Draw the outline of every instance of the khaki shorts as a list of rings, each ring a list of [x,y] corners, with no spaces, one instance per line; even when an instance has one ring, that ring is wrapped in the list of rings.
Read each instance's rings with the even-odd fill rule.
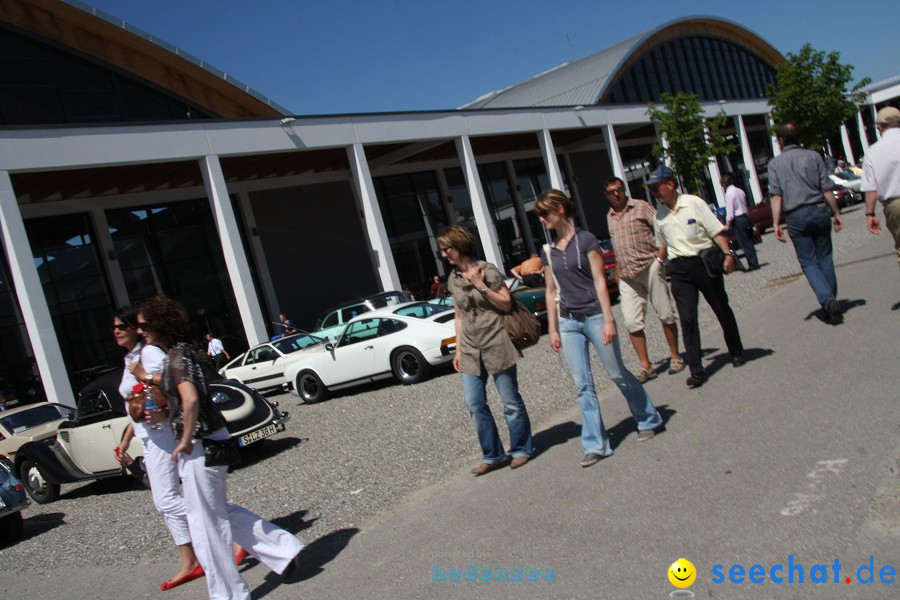
[[[621,277],[619,285],[620,301],[626,329],[631,333],[636,333],[643,330],[647,303],[648,300],[663,324],[675,324],[677,319],[674,305],[666,279],[666,269],[658,261],[654,260],[649,267],[633,279]]]
[[[887,201],[884,205],[884,210],[886,227],[894,238],[895,245],[895,249],[897,253],[898,262],[900,262],[900,198],[895,198]]]

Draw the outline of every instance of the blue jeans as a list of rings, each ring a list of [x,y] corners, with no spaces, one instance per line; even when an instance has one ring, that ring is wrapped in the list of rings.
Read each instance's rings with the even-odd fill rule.
[[[583,416],[582,433],[582,446],[585,454],[592,453],[608,456],[613,453],[603,422],[590,364],[589,343],[593,345],[606,372],[625,397],[639,430],[654,429],[662,424],[662,420],[641,383],[625,367],[622,360],[617,337],[611,344],[604,344],[602,334],[604,319],[602,313],[585,318],[585,322],[559,317],[559,328],[563,349],[575,382],[579,402]]]
[[[483,463],[493,463],[506,459],[506,454],[499,436],[496,424],[487,403],[486,388],[488,374],[482,362],[480,376],[462,373],[462,381],[463,393],[472,418],[483,454]],[[526,408],[518,389],[517,368],[514,364],[509,369],[493,375],[494,381],[504,405],[504,415],[509,429],[510,439],[510,455],[517,457],[530,457],[532,453],[532,436],[530,422]]]
[[[837,293],[837,284],[832,255],[831,228],[831,218],[829,208],[809,205],[794,210],[785,217],[786,225],[800,265],[821,306],[826,307],[829,301],[835,300]]]

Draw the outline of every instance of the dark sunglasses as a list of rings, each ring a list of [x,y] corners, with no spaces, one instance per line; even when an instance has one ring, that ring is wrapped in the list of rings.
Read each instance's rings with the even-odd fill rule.
[[[624,193],[624,189],[622,188],[616,188],[612,189],[606,190],[605,194],[609,196],[616,195],[622,193]]]
[[[126,331],[132,328],[132,326],[125,324],[114,324],[112,328],[116,331]]]
[[[550,215],[550,211],[546,209],[543,209],[536,212],[540,219],[541,218],[545,219]]]
[[[139,322],[135,325],[137,325],[137,327],[143,330],[145,330],[149,328],[149,324],[145,322]]]

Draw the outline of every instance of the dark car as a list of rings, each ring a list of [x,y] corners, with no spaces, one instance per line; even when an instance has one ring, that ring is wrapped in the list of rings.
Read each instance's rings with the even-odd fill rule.
[[[29,502],[22,484],[13,475],[13,468],[8,458],[0,454],[0,544],[11,544],[20,540],[24,532],[24,523],[21,511],[28,506]]]
[[[130,421],[126,415],[124,401],[117,391],[122,372],[117,370],[106,374],[84,388],[79,396],[76,409],[68,420],[59,424],[56,436],[24,444],[15,454],[15,468],[30,498],[40,504],[52,502],[58,497],[61,484],[128,475],[144,480],[142,445],[137,439],[133,439],[126,452],[135,460],[126,470],[115,459],[113,451]],[[212,399],[225,418],[227,427],[238,446],[245,447],[284,430],[290,414],[279,410],[277,402],[268,400],[254,390],[235,381],[220,380],[210,384]],[[211,381],[215,373],[210,373]]]

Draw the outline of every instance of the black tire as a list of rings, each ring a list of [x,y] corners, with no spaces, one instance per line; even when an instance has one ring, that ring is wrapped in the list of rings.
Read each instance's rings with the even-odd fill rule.
[[[428,375],[430,371],[430,366],[419,351],[412,347],[402,347],[395,350],[391,357],[391,366],[393,374],[398,381],[405,385],[418,383],[424,380]]]
[[[317,374],[310,370],[305,370],[298,373],[295,383],[295,388],[302,402],[307,404],[319,402],[327,398],[329,392]]]
[[[60,485],[47,482],[37,465],[26,459],[21,463],[19,471],[19,477],[29,497],[38,504],[45,504],[53,502],[58,498],[60,490]]]
[[[15,543],[22,539],[24,535],[24,521],[21,512],[17,512],[0,519],[0,544],[6,545]]]

